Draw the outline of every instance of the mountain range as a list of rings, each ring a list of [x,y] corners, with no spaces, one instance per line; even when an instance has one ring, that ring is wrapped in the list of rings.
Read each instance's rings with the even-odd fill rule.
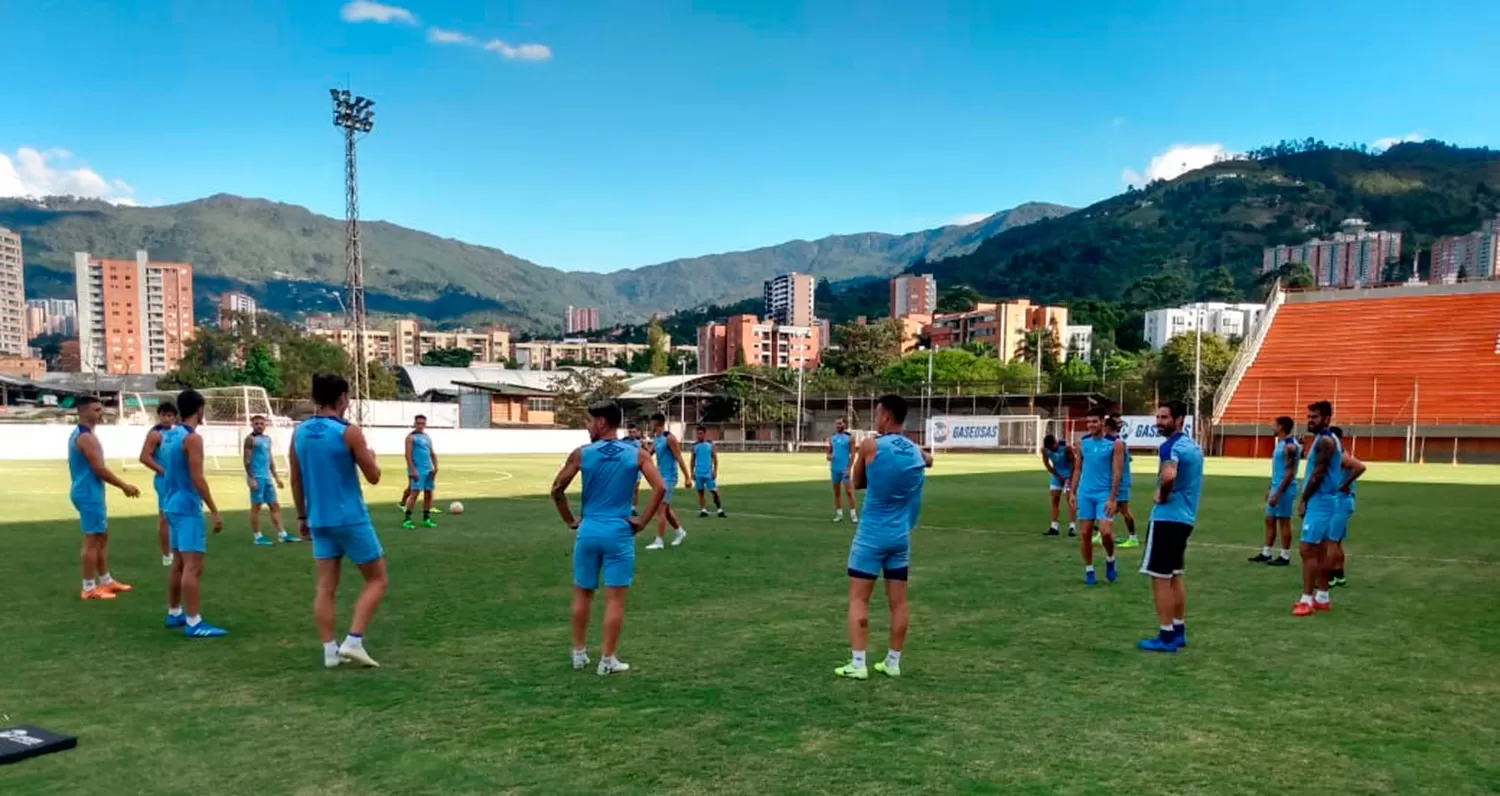
[[[759,295],[764,279],[794,270],[834,281],[887,277],[918,261],[968,254],[989,237],[1012,228],[1070,212],[1060,205],[1028,203],[973,223],[898,235],[873,232],[794,241],[748,251],[703,256],[603,274],[564,271],[539,265],[496,248],[472,245],[380,221],[361,222],[368,306],[373,313],[413,315],[440,322],[498,320],[524,330],[555,331],[567,304],[597,307],[605,324],[640,322],[650,315]],[[216,296],[233,288],[251,293],[266,309],[285,314],[338,309],[336,294],[345,277],[344,222],[292,205],[223,194],[185,203],[151,207],[128,207],[72,198],[0,199],[0,224],[22,234],[29,297],[66,297],[72,294],[72,253],[83,250],[100,257],[130,258],[141,248],[158,260],[193,264],[199,317],[211,317]]]

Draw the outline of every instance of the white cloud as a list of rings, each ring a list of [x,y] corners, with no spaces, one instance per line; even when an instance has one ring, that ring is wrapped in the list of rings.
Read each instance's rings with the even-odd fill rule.
[[[964,226],[978,223],[985,220],[994,214],[990,212],[978,212],[976,213],[969,213],[958,216],[946,222],[946,225],[957,225]]]
[[[1400,143],[1413,142],[1419,142],[1424,140],[1424,136],[1417,132],[1413,132],[1400,136],[1391,136],[1379,138],[1371,144],[1371,148],[1377,152],[1382,152]]]
[[[39,150],[22,146],[13,157],[0,152],[0,197],[37,197],[63,195],[100,199],[114,204],[127,205],[138,205],[132,186],[122,180],[107,179],[83,164],[74,164],[72,154],[63,149]]]
[[[511,45],[499,39],[492,39],[484,44],[484,50],[498,53],[501,57],[508,60],[531,61],[535,62],[551,60],[552,50],[546,45],[534,43],[526,43],[515,45]]]
[[[1147,166],[1144,174],[1129,168],[1122,170],[1121,177],[1126,184],[1142,187],[1154,179],[1171,180],[1187,172],[1201,168],[1229,155],[1228,150],[1221,143],[1207,143],[1205,144],[1175,144],[1153,158]]]
[[[412,12],[404,8],[384,4],[370,0],[352,0],[341,7],[341,16],[343,20],[350,23],[371,22],[382,24],[394,22],[405,24],[416,24],[417,18]]]
[[[471,45],[475,43],[474,38],[461,32],[435,27],[430,27],[427,32],[427,41],[434,44],[447,45],[453,44],[462,45]]]

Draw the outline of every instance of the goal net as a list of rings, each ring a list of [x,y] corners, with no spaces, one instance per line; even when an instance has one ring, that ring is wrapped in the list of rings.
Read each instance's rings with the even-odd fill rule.
[[[245,437],[251,432],[251,418],[260,415],[268,419],[267,435],[272,439],[273,451],[280,472],[285,473],[289,470],[288,453],[294,423],[288,418],[276,415],[266,390],[258,385],[198,389],[205,399],[204,416],[198,431],[204,441],[206,467],[215,471],[237,471],[243,469],[243,445]],[[156,423],[158,407],[164,402],[175,402],[179,393],[166,391],[122,394],[121,409],[121,423],[148,426]]]
[[[925,441],[933,450],[954,451],[975,451],[1037,453],[1040,449],[1045,426],[1042,417],[1031,415],[999,415],[979,416],[957,415],[937,415],[927,419]]]

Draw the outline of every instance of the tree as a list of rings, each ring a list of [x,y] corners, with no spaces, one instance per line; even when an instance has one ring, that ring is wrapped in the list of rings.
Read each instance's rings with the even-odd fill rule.
[[[1162,400],[1177,398],[1192,404],[1195,367],[1197,334],[1180,334],[1170,339],[1160,353],[1157,362],[1158,390]],[[1220,383],[1230,367],[1236,352],[1232,345],[1216,335],[1201,335],[1202,355],[1200,404],[1207,405],[1211,403]]]
[[[648,363],[648,371],[654,375],[665,375],[669,369],[669,363],[666,339],[658,316],[653,314],[648,325],[647,340],[649,358]]]
[[[696,373],[698,365],[697,351],[684,350],[680,351],[673,350],[669,357],[669,373]]]
[[[987,385],[999,385],[1003,367],[997,358],[981,356],[964,349],[944,349],[931,352],[932,383],[936,385],[955,386],[980,384]],[[930,352],[912,352],[886,369],[882,375],[884,380],[910,388],[926,384]]]
[[[473,352],[465,348],[440,348],[426,351],[422,354],[421,362],[422,366],[468,368],[473,361]]]
[[[995,358],[998,352],[993,344],[982,342],[967,342],[960,346],[961,349],[981,358]]]
[[[626,391],[625,378],[609,374],[597,369],[582,369],[564,373],[553,380],[550,387],[553,392],[555,423],[571,428],[584,428],[588,419],[587,409],[592,404],[615,399]]]
[[[817,281],[814,297],[814,306],[820,317],[827,317],[838,299],[829,280],[825,278]]]
[[[1232,275],[1226,267],[1221,266],[1206,273],[1199,279],[1198,294],[1202,300],[1207,301],[1234,302],[1240,296]]]
[[[395,370],[379,360],[373,360],[368,363],[367,369],[369,398],[373,400],[393,400],[397,398],[399,393],[399,381]]]
[[[1308,266],[1299,262],[1287,262],[1270,271],[1263,273],[1258,280],[1262,285],[1269,285],[1279,280],[1286,289],[1309,289],[1315,287],[1315,278]]]
[[[1079,358],[1070,358],[1059,368],[1053,373],[1051,391],[1078,392],[1092,390],[1099,382],[1098,376],[1088,364]]]
[[[1040,366],[1044,372],[1054,371],[1060,366],[1063,354],[1062,347],[1054,330],[1050,326],[1028,330],[1017,343],[1016,349],[1013,353],[1013,358],[1038,366],[1038,352],[1040,348],[1041,359]]]
[[[282,385],[279,364],[272,358],[269,346],[262,343],[251,347],[245,357],[244,364],[240,371],[240,377],[243,383],[264,388],[269,396],[281,395]]]
[[[970,311],[978,303],[983,300],[981,294],[968,285],[960,284],[943,291],[937,300],[936,311],[942,313],[953,313]]]
[[[902,330],[900,321],[887,318],[871,324],[844,324],[834,328],[833,337],[838,349],[829,351],[826,357],[830,365],[841,375],[855,378],[874,375],[884,370],[899,356]]]

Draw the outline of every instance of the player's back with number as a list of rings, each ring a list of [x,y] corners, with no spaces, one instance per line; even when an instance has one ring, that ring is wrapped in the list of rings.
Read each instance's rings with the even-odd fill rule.
[[[303,492],[307,501],[307,521],[312,528],[332,528],[367,524],[369,520],[367,508],[363,500],[357,465],[344,437],[348,423],[341,418],[320,415],[306,420],[297,427],[293,437]]]

